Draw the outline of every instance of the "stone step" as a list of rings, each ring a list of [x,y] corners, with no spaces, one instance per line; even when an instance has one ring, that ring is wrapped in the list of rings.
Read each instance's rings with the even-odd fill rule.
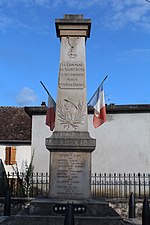
[[[81,205],[85,207],[85,212],[79,213],[81,212],[76,213],[75,211],[75,216],[79,215],[84,216],[93,217],[91,216],[100,217],[108,217],[106,216],[112,217],[110,216],[116,217],[120,217],[118,213],[113,209],[109,205],[106,201],[98,200],[90,199],[92,200],[70,200],[69,203],[73,203],[74,206],[79,205]],[[28,213],[29,215],[54,216],[58,216],[61,214],[65,215],[65,212],[61,213],[54,211],[54,207],[58,205],[62,205],[67,206],[68,201],[61,200],[47,199],[36,199],[32,201],[31,200]]]
[[[18,215],[16,216],[12,216],[8,218],[10,219],[5,220],[5,222],[1,224],[3,225],[63,225],[64,223],[64,216],[38,216]],[[125,223],[121,217],[91,217],[77,216],[79,217],[75,217],[75,225],[126,225],[130,223]]]

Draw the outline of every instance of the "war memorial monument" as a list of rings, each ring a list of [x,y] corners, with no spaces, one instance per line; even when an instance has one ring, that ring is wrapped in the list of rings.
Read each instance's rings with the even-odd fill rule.
[[[87,19],[83,19],[83,15],[65,15],[64,19],[56,19],[56,27],[57,37],[59,37],[61,42],[60,59],[58,86],[58,94],[56,108],[56,122],[54,131],[52,137],[46,139],[46,146],[49,151],[50,149],[50,198],[69,198],[81,199],[90,198],[91,188],[90,182],[91,174],[91,153],[95,148],[96,144],[96,140],[91,138],[88,132],[87,104],[86,97],[86,73],[85,50],[86,39],[90,36],[91,21]]]
[[[88,120],[86,94],[86,40],[90,37],[91,21],[90,19],[84,19],[83,15],[71,15],[66,14],[63,19],[56,19],[55,23],[57,36],[60,40],[61,47],[60,50],[60,58],[56,112],[55,128],[52,136],[46,139],[46,147],[50,154],[50,189],[48,198],[42,198],[33,200],[30,204],[28,214],[16,218],[14,224],[18,224],[22,225],[26,224],[47,225],[59,225],[64,224],[64,214],[62,211],[66,205],[70,203],[78,206],[79,204],[81,212],[74,212],[75,224],[80,225],[121,225],[126,224],[118,214],[102,199],[93,199],[91,195],[91,157],[96,145],[96,140],[90,137],[88,130]],[[58,212],[60,207],[62,212]]]

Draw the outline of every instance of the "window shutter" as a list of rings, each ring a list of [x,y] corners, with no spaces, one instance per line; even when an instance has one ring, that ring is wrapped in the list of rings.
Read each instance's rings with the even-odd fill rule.
[[[7,165],[11,165],[16,164],[16,147],[6,147],[5,151],[6,150],[5,154],[6,152],[5,161],[6,166]]]
[[[10,161],[10,165],[16,164],[16,147],[11,147]]]
[[[11,147],[6,147],[5,150],[5,164],[8,165],[10,164],[10,157]]]

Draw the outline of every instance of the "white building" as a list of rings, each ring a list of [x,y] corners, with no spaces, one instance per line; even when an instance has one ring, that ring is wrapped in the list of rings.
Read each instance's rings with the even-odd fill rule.
[[[88,126],[91,137],[96,138],[96,148],[92,155],[92,173],[138,173],[136,172],[144,173],[148,173],[150,169],[150,156],[149,152],[150,148],[150,105],[114,105],[112,104],[107,106],[107,122],[103,124],[103,125],[96,129],[93,126],[92,122],[93,114],[93,109],[88,107]],[[32,140],[31,144],[32,148],[32,152],[34,152],[34,172],[49,172],[49,152],[45,146],[45,138],[49,137],[53,134],[45,124],[46,116],[46,107],[42,106],[40,107],[25,107],[25,110],[32,119]]]
[[[88,126],[91,137],[96,138],[96,148],[92,154],[92,173],[149,173],[150,169],[150,153],[149,155],[150,147],[150,105],[107,105],[107,122],[98,128],[94,128],[92,123],[93,115],[93,109],[88,107]],[[33,155],[33,160],[34,172],[49,172],[49,165],[50,155],[45,146],[45,138],[50,137],[52,134],[48,126],[45,125],[47,107],[43,106],[38,107],[27,107],[23,108],[15,107],[0,107],[0,116],[1,120],[0,127],[0,160],[1,158],[7,172],[13,172],[15,167],[17,167],[19,171],[24,172],[27,166],[30,164],[32,155]]]
[[[22,172],[24,172],[25,171],[27,166],[29,166],[31,159],[31,124],[32,122],[30,117],[25,113],[24,108],[14,107],[0,107],[0,116],[1,120],[0,125],[0,158],[2,161],[5,168],[6,172],[14,172],[14,170],[18,170]]]

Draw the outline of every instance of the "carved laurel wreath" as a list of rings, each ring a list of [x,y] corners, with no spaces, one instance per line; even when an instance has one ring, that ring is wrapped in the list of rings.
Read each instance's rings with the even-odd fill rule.
[[[60,124],[64,124],[64,128],[68,130],[71,127],[76,130],[79,125],[83,125],[84,124],[85,110],[84,104],[83,102],[79,100],[78,104],[76,105],[68,100],[66,99],[63,100],[70,105],[72,107],[74,107],[75,111],[75,113],[72,113],[69,109],[69,105],[68,107],[65,103],[65,107],[61,102],[58,102],[57,107],[58,117],[58,121],[59,119]]]

